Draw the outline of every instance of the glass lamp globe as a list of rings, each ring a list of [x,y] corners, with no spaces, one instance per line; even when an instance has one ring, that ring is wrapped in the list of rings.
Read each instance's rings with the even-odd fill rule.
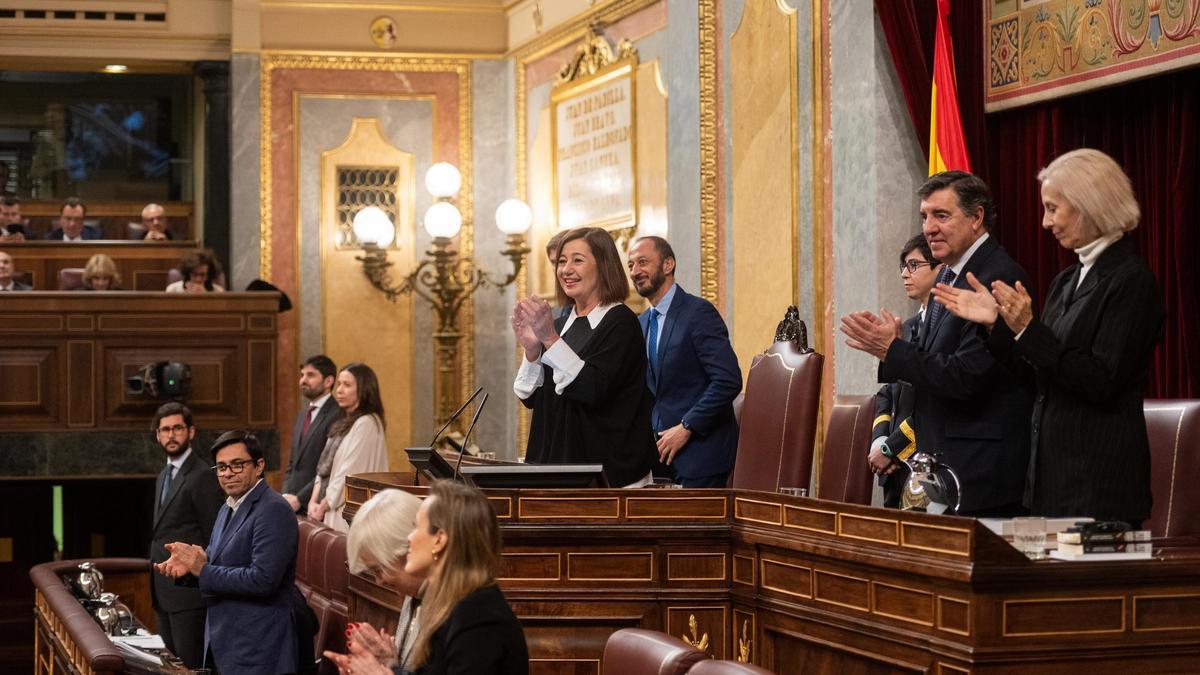
[[[523,201],[515,198],[507,200],[500,204],[495,213],[495,218],[498,229],[507,235],[514,235],[523,234],[528,231],[531,225],[532,217],[531,208]]]
[[[395,227],[386,213],[380,208],[373,206],[368,206],[357,212],[353,219],[353,230],[355,237],[360,244],[374,244],[380,247],[387,247],[393,242],[395,235]]]
[[[462,181],[460,171],[453,165],[446,162],[440,162],[431,166],[427,172],[425,179],[426,188],[434,197],[439,199],[452,197],[458,193],[461,187]]]
[[[448,202],[436,202],[425,212],[424,223],[425,229],[433,238],[452,238],[458,234],[462,225],[462,216],[458,209],[452,204]]]

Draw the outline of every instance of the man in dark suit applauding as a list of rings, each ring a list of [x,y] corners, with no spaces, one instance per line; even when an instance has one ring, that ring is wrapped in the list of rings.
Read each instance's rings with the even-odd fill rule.
[[[206,652],[223,675],[268,675],[300,672],[301,666],[296,614],[298,593],[293,585],[298,541],[298,523],[287,502],[264,481],[265,462],[261,446],[254,435],[236,429],[219,436],[212,448],[217,478],[227,500],[220,510],[207,549],[180,541],[166,545],[172,557],[154,567],[160,574],[196,583],[208,606]]]
[[[329,427],[341,411],[331,394],[337,372],[335,363],[325,355],[315,355],[306,360],[300,369],[299,387],[309,404],[298,414],[294,427],[290,456],[283,486],[283,496],[297,513],[305,514],[311,496],[317,465],[326,442]]]
[[[984,328],[951,315],[939,302],[931,301],[917,342],[898,339],[901,329],[900,319],[883,310],[880,317],[862,310],[842,318],[842,330],[849,346],[880,358],[879,375],[880,382],[908,381],[914,386],[917,445],[923,452],[940,454],[942,461],[956,471],[962,483],[961,515],[1005,517],[1020,515],[1029,458],[1029,423],[1034,392],[1014,378],[986,349]],[[1018,280],[1029,287],[1025,272],[988,233],[996,215],[987,185],[975,175],[960,171],[946,171],[930,177],[918,191],[923,232],[934,256],[945,264],[936,281],[967,289],[968,271],[986,285],[997,279],[1013,286]]]
[[[161,406],[155,414],[152,429],[166,456],[167,465],[156,481],[150,560],[156,564],[168,560],[165,544],[179,541],[203,546],[208,542],[218,512],[225,497],[205,458],[190,446],[196,432],[191,411],[181,403],[171,402]],[[152,600],[156,612],[158,629],[167,647],[190,668],[201,668],[203,661],[205,603],[198,590],[175,585],[172,580],[158,575],[152,575]]]
[[[635,240],[629,251],[628,264],[631,278],[638,293],[649,300],[652,308],[639,316],[643,333],[647,340],[647,383],[655,397],[652,419],[661,463],[675,467],[676,477],[684,487],[724,487],[734,464],[738,439],[738,426],[731,404],[742,388],[741,372],[731,346],[725,321],[710,302],[687,293],[674,282],[676,260],[670,244],[661,237],[649,236]]]

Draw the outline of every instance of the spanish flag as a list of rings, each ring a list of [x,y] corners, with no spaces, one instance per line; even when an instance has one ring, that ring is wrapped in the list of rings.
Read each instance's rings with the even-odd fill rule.
[[[948,18],[950,11],[950,0],[937,0],[937,15],[931,103],[929,156],[929,176],[948,170],[972,171],[964,136],[957,99],[957,89],[952,45],[948,25]]]

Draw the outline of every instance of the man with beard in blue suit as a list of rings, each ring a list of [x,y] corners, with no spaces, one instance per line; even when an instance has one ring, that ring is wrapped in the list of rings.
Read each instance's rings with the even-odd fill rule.
[[[628,266],[631,278],[638,293],[649,300],[651,308],[639,316],[643,334],[647,340],[647,383],[655,397],[651,423],[658,436],[657,446],[662,464],[673,467],[678,480],[685,488],[725,487],[735,459],[738,439],[738,425],[731,404],[742,388],[741,372],[723,319],[711,302],[687,293],[675,283],[675,255],[669,243],[661,237],[647,236],[635,240],[629,251]]]

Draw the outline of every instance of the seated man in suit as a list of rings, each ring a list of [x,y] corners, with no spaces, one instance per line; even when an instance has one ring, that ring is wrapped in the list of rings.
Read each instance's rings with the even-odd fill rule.
[[[5,195],[0,200],[0,242],[17,242],[25,240],[24,222],[21,212],[21,200],[14,195]]]
[[[901,380],[884,385],[876,395],[876,417],[873,423],[872,440],[868,462],[884,490],[884,506],[894,508],[901,507],[901,494],[908,472],[907,466],[898,460],[906,460],[916,452],[916,438],[913,418],[913,394],[911,385]],[[933,255],[923,234],[918,234],[905,243],[900,254],[900,274],[907,297],[921,303],[918,313],[904,322],[900,338],[911,342],[918,342],[920,327],[925,317],[930,294],[942,264]]]
[[[253,434],[235,429],[218,437],[212,449],[217,478],[227,499],[221,508],[207,549],[180,541],[166,545],[172,557],[154,566],[159,573],[196,583],[208,605],[206,641],[206,663],[214,663],[222,675],[292,673],[301,672],[297,620],[303,600],[294,586],[295,561],[298,548],[298,523],[288,503],[263,480],[265,462],[261,446]]]
[[[922,452],[938,453],[942,461],[956,472],[962,483],[960,515],[979,517],[1010,517],[1025,514],[1022,502],[1029,457],[1033,392],[993,358],[985,346],[986,329],[950,314],[941,303],[933,301],[916,342],[900,339],[900,319],[883,310],[880,317],[864,310],[843,317],[841,331],[848,337],[847,345],[878,358],[880,382],[906,381],[913,384],[917,443]],[[923,232],[934,256],[945,264],[936,282],[966,289],[969,272],[986,286],[997,280],[1030,286],[1024,271],[989,234],[996,213],[987,185],[975,175],[960,171],[947,171],[930,176],[918,191]]]
[[[661,463],[675,467],[676,477],[684,487],[724,487],[734,464],[739,432],[732,405],[742,386],[741,372],[731,345],[724,320],[710,302],[687,293],[674,282],[676,260],[670,244],[662,237],[650,236],[635,240],[629,251],[628,264],[630,275],[638,293],[649,300],[652,308],[640,316],[648,352],[647,383],[655,397],[652,419],[653,428],[659,436],[657,444]]]
[[[173,236],[167,228],[164,208],[160,204],[150,203],[143,208],[141,215],[141,220],[146,233],[139,238],[148,241],[161,241],[172,240]]]
[[[329,427],[339,416],[341,409],[331,395],[337,373],[336,364],[328,357],[322,354],[309,357],[300,368],[300,389],[308,403],[298,415],[295,423],[289,461],[283,486],[283,496],[297,513],[305,515],[310,500],[319,460],[326,443]]]
[[[33,289],[30,285],[14,280],[15,267],[12,257],[7,252],[0,251],[0,292],[13,291],[28,291]]]
[[[63,202],[60,213],[59,226],[45,238],[50,241],[81,242],[87,240],[99,240],[103,238],[100,231],[84,224],[84,217],[86,213],[86,205],[77,197],[70,197]]]

